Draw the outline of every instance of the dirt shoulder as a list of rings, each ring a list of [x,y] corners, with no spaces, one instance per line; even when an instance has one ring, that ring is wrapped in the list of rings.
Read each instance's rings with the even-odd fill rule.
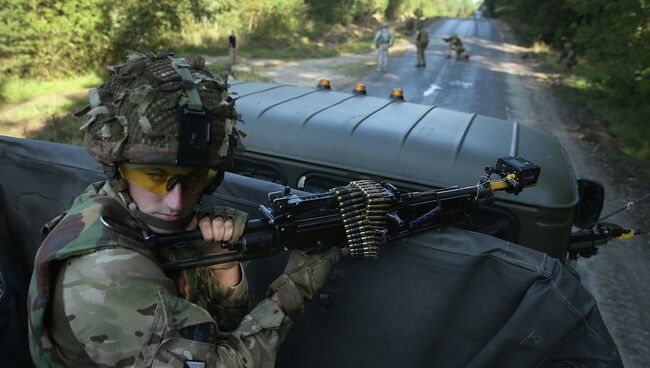
[[[274,83],[289,84],[306,87],[315,87],[321,79],[330,79],[333,90],[349,91],[371,70],[376,67],[376,53],[352,54],[328,58],[293,60],[261,59],[252,59],[240,58],[233,68],[233,76],[236,80],[239,74],[258,75],[268,79]],[[413,45],[397,44],[390,49],[390,57],[398,57],[408,50],[412,50]],[[228,62],[226,57],[215,57],[205,56],[207,64],[219,64],[224,65]]]

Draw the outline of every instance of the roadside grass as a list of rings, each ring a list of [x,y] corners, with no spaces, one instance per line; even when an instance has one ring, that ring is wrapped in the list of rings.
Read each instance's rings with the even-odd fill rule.
[[[272,78],[259,74],[255,69],[247,70],[240,70],[228,71],[226,65],[219,63],[213,63],[208,66],[208,69],[213,73],[218,74],[222,74],[227,73],[235,79],[241,81],[257,81],[269,83],[273,83]]]
[[[87,89],[100,84],[102,80],[101,76],[95,73],[90,73],[76,77],[53,80],[23,79],[11,79],[6,81],[0,92],[0,99],[5,102],[0,105],[0,134],[16,137],[24,137],[78,145],[81,144],[78,128],[79,123],[72,113],[82,108],[87,102]]]
[[[81,134],[79,130],[81,123],[81,119],[74,116],[72,112],[82,109],[87,103],[87,99],[83,98],[72,102],[66,106],[64,112],[55,113],[47,117],[40,128],[26,131],[24,136],[27,138],[42,140],[80,146],[82,145]]]
[[[0,134],[9,136],[30,138],[77,145],[81,144],[79,133],[79,119],[73,116],[73,112],[82,109],[87,103],[85,92],[62,96],[56,96],[44,98],[38,98],[32,101],[16,104],[9,108],[0,112]]]
[[[585,75],[588,71],[587,67],[579,64],[570,72],[565,71],[559,60],[559,53],[550,50],[543,53],[546,61],[560,76],[560,83],[554,87],[554,92],[562,98],[581,103],[597,116],[605,122],[600,126],[594,126],[590,129],[605,130],[615,139],[617,145],[622,152],[633,160],[650,161],[650,126],[647,122],[650,117],[650,106],[620,106],[606,100],[598,87],[589,82]]]
[[[89,73],[75,77],[55,80],[19,79],[18,78],[6,80],[0,92],[0,101],[7,103],[14,103],[24,101],[28,99],[44,95],[87,89],[101,83],[102,77],[95,73]]]
[[[369,61],[364,63],[353,63],[343,64],[335,67],[336,70],[345,76],[352,77],[357,77],[355,76],[363,75],[371,70],[376,67],[375,61]]]
[[[259,39],[242,37],[238,38],[237,56],[247,58],[280,59],[325,58],[339,56],[345,54],[356,54],[374,52],[373,40],[375,32],[379,29],[377,22],[371,22],[367,24],[356,24],[328,26],[320,24],[310,24],[303,29],[302,34],[293,35],[290,40]],[[184,55],[192,53],[213,56],[228,56],[227,39],[216,40],[212,39],[199,45],[186,45],[179,48],[177,53]],[[409,37],[412,37],[407,30],[400,28],[393,30],[396,40],[396,44],[410,43]],[[432,18],[426,21],[430,22],[438,18]]]

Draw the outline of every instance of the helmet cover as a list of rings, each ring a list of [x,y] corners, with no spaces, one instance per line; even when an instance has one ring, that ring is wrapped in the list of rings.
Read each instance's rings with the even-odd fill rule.
[[[89,92],[89,106],[76,115],[85,117],[85,122],[81,128],[84,144],[89,153],[100,163],[112,165],[123,162],[143,164],[177,166],[205,166],[220,170],[231,166],[233,151],[243,135],[235,126],[239,116],[235,109],[236,94],[228,93],[227,81],[207,71],[203,58],[184,59],[176,57],[171,53],[155,54],[130,52],[124,64],[107,67],[112,77],[106,82]],[[203,115],[204,130],[202,159],[193,163],[191,159],[178,162],[181,133],[183,111],[197,111]]]

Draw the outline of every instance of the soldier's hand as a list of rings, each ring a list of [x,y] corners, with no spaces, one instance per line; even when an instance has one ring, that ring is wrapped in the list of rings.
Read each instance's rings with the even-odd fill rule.
[[[270,285],[273,299],[279,304],[287,316],[293,316],[301,312],[304,307],[305,302],[313,299],[313,298],[324,285],[328,279],[333,266],[340,260],[344,253],[341,249],[334,247],[325,252],[318,254],[309,255],[302,251],[296,250],[291,253],[283,274]]]
[[[204,256],[216,255],[227,251],[222,247],[221,242],[235,242],[239,240],[244,231],[247,219],[247,213],[233,208],[217,206],[204,210],[200,211],[197,217],[199,218],[198,226],[206,243],[202,252]],[[213,271],[230,269],[237,266],[238,262],[227,262],[229,263],[217,264],[209,267]]]
[[[219,206],[200,211],[198,216],[199,220],[199,227],[205,241],[210,242],[237,242],[243,234],[248,216],[246,212],[238,210],[234,208]]]

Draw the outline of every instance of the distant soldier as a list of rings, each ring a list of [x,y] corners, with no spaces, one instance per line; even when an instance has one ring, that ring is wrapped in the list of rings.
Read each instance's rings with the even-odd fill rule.
[[[424,29],[422,21],[417,24],[418,31],[417,29],[416,37],[415,42],[416,40],[417,56],[417,62],[416,67],[422,67],[426,66],[425,55],[425,49],[427,48],[429,41],[428,32]]]
[[[455,51],[457,60],[466,59],[464,60],[469,60],[469,55],[465,53],[465,49],[461,40],[455,32],[450,37],[442,39],[448,46],[448,51],[447,58],[451,58],[452,51]]]
[[[374,42],[377,50],[378,50],[378,60],[377,71],[388,71],[388,51],[390,47],[394,44],[394,37],[392,33],[388,30],[388,25],[384,21],[380,30],[376,34],[374,38]]]
[[[564,49],[560,56],[559,60],[563,65],[566,71],[570,71],[571,70],[573,66],[577,64],[577,57],[575,53],[572,49],[572,45],[569,41],[564,44]]]
[[[236,46],[237,40],[233,30],[231,30],[231,33],[228,38],[229,48],[229,56],[230,64],[231,66],[235,64],[236,60]]]

